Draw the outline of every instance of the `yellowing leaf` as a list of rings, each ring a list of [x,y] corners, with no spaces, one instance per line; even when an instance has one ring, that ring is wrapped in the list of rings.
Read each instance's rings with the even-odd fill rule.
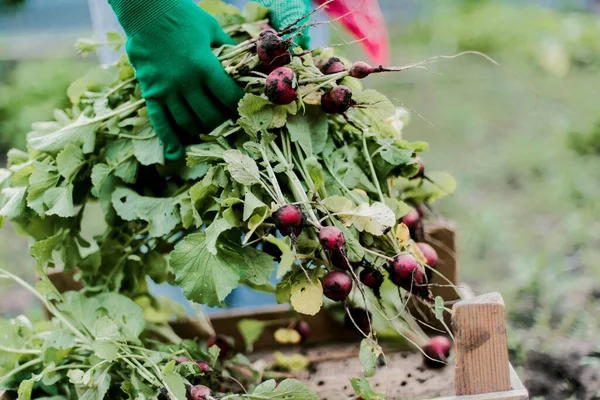
[[[425,257],[418,246],[413,242],[408,245],[408,247],[409,251],[413,254],[418,261],[424,264],[427,264],[427,261]]]
[[[313,279],[310,283],[303,274],[298,281],[294,283],[291,289],[291,293],[290,302],[293,308],[299,313],[309,315],[314,315],[318,313],[321,308],[323,301],[323,291],[321,283],[318,279]]]
[[[401,247],[405,247],[410,239],[410,235],[409,228],[403,223],[401,223],[397,226],[395,236],[398,240],[399,243]]]
[[[353,202],[349,199],[345,197],[337,195],[328,197],[322,200],[322,204],[330,211],[335,213],[348,211],[352,210],[354,206]]]
[[[274,337],[277,342],[281,344],[299,344],[302,338],[300,334],[295,329],[283,328],[279,328],[274,332]]]
[[[360,204],[354,211],[345,211],[337,213],[340,217],[343,223],[347,226],[354,225],[355,228],[360,231],[365,231],[376,236],[380,236],[385,234],[394,226],[396,221],[394,212],[386,205],[380,202],[376,202],[369,206],[367,203]]]
[[[275,352],[274,355],[275,361],[275,365],[281,368],[283,368],[291,372],[299,372],[304,370],[310,365],[310,360],[305,356],[300,354],[286,355],[280,352]]]

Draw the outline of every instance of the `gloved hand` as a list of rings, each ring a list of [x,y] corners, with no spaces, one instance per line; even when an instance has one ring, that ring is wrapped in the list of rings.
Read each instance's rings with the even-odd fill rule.
[[[202,129],[211,129],[223,122],[232,111],[236,110],[238,101],[243,95],[243,91],[226,72],[210,48],[233,43],[232,39],[223,31],[216,20],[191,0],[108,0],[128,38],[126,50],[140,84],[152,124],[165,149],[165,158],[170,161],[183,157],[184,151],[181,139],[188,135],[196,137]]]
[[[297,20],[311,11],[311,7],[310,0],[253,0],[264,6],[270,8],[270,18],[272,27],[279,31],[285,28],[289,25],[297,21]],[[304,49],[308,49],[310,46],[310,37],[308,33],[309,29],[307,27],[302,30],[302,34],[294,37],[294,41]],[[300,22],[297,26],[299,26],[307,22],[308,18]]]

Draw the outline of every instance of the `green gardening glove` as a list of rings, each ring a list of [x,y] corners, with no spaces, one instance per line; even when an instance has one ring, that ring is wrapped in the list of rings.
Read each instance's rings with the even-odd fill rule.
[[[310,0],[254,0],[258,3],[266,7],[270,8],[270,19],[272,27],[279,31],[292,24],[310,12],[311,8]],[[307,27],[302,30],[302,34],[294,37],[294,41],[304,49],[308,49],[310,46],[310,37],[308,33],[309,29]],[[298,23],[296,26],[300,26],[308,22],[308,18]]]
[[[235,110],[243,92],[226,72],[210,48],[228,44],[234,44],[215,19],[190,0],[108,0],[127,36],[126,51],[134,68],[146,102],[151,122],[165,149],[165,159],[176,160],[184,155],[183,140],[196,137],[203,130],[212,129],[224,121]]]

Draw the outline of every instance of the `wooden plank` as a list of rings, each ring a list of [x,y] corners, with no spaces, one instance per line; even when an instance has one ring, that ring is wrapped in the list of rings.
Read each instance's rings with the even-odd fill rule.
[[[461,301],[454,305],[452,322],[454,331],[456,360],[455,390],[457,396],[468,395],[479,395],[489,393],[511,391],[511,378],[507,344],[504,304],[501,296],[497,293],[489,293],[484,295]]]

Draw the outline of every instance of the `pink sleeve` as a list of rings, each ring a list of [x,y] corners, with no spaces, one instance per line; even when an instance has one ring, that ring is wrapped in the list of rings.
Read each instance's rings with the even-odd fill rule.
[[[334,0],[325,6],[325,10],[331,19],[342,18],[338,21],[357,39],[363,39],[360,43],[363,48],[369,57],[371,62],[378,65],[389,63],[389,44],[387,28],[380,8],[377,0]],[[319,5],[327,2],[327,0],[313,0]]]

